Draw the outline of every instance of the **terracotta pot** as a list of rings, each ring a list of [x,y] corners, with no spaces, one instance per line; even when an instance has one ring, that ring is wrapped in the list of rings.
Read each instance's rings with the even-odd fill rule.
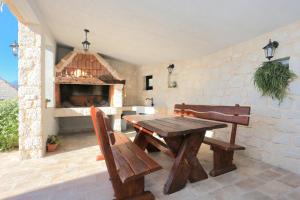
[[[58,145],[59,144],[47,144],[47,151],[50,152],[54,152],[56,149]]]

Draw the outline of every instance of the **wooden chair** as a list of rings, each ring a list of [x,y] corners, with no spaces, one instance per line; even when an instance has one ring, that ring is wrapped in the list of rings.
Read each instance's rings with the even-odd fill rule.
[[[250,107],[246,106],[240,106],[237,104],[234,106],[220,106],[200,105],[196,105],[176,104],[174,110],[175,114],[178,114],[182,116],[186,116],[199,118],[207,120],[211,120],[216,121],[230,123],[232,124],[230,142],[227,142],[213,138],[205,137],[203,143],[210,145],[211,149],[213,152],[213,169],[208,173],[212,176],[217,176],[228,172],[236,169],[237,167],[233,162],[234,150],[245,150],[245,147],[235,144],[236,135],[237,131],[237,125],[241,125],[248,126],[250,117]]]
[[[155,198],[152,193],[148,191],[144,191],[144,176],[151,173],[161,169],[161,166],[151,159],[146,153],[133,143],[129,140],[126,142],[120,144],[116,144],[116,140],[115,135],[110,126],[109,120],[107,116],[100,110],[92,106],[91,111],[91,115],[95,131],[100,148],[104,157],[110,178],[115,194],[116,200],[154,200]]]

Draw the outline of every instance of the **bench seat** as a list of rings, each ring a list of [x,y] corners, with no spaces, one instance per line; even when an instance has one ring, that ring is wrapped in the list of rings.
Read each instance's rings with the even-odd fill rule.
[[[203,143],[207,144],[208,145],[212,145],[217,147],[226,151],[243,150],[245,150],[245,147],[235,144],[231,144],[227,142],[222,141],[217,139],[205,137]]]
[[[112,150],[118,173],[120,178],[123,183],[140,178],[150,173],[161,169],[162,167],[153,160],[142,150],[135,144],[130,141],[122,144],[112,146]]]

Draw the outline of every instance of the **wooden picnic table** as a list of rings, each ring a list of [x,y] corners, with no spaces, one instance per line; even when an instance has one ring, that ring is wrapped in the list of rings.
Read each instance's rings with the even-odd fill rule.
[[[205,131],[227,127],[228,124],[212,122],[193,118],[171,115],[131,115],[122,117],[127,121],[133,124],[137,132],[134,143],[144,150],[147,148],[149,151],[158,149],[170,155],[174,155],[175,159],[168,178],[164,186],[164,194],[170,194],[176,192],[184,188],[188,180],[191,182],[195,182],[203,180],[208,177],[205,171],[196,157],[205,136]],[[158,136],[162,137],[165,143],[152,136],[155,132]]]

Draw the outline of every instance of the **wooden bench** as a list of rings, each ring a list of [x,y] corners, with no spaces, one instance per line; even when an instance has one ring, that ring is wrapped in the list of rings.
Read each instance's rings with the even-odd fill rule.
[[[248,126],[250,117],[250,107],[246,106],[240,106],[237,104],[234,106],[218,106],[200,105],[196,105],[176,104],[174,110],[175,114],[179,115],[184,116],[194,117],[202,119],[230,123],[232,124],[230,140],[231,141],[227,142],[213,138],[205,137],[203,143],[210,145],[211,149],[213,152],[213,169],[208,173],[212,176],[217,176],[228,172],[236,169],[236,165],[233,164],[233,160],[234,150],[244,150],[245,147],[235,144],[236,135],[237,131],[237,125],[241,125]]]
[[[116,146],[118,144],[122,144],[130,141],[130,139],[128,137],[121,133],[118,133],[114,132],[115,142]],[[96,156],[96,161],[100,161],[104,160],[104,155],[103,157],[102,151],[100,154]],[[100,142],[100,139],[97,137],[99,148],[101,144]],[[101,152],[101,147],[100,150]]]
[[[144,191],[144,176],[151,173],[161,169],[161,166],[154,161],[141,149],[136,145],[129,140],[126,141],[124,140],[117,144],[116,141],[116,134],[112,131],[108,117],[100,110],[92,106],[91,111],[91,115],[97,139],[100,145],[101,151],[104,157],[110,178],[115,194],[116,200],[154,200],[155,198],[152,193],[148,191]]]

